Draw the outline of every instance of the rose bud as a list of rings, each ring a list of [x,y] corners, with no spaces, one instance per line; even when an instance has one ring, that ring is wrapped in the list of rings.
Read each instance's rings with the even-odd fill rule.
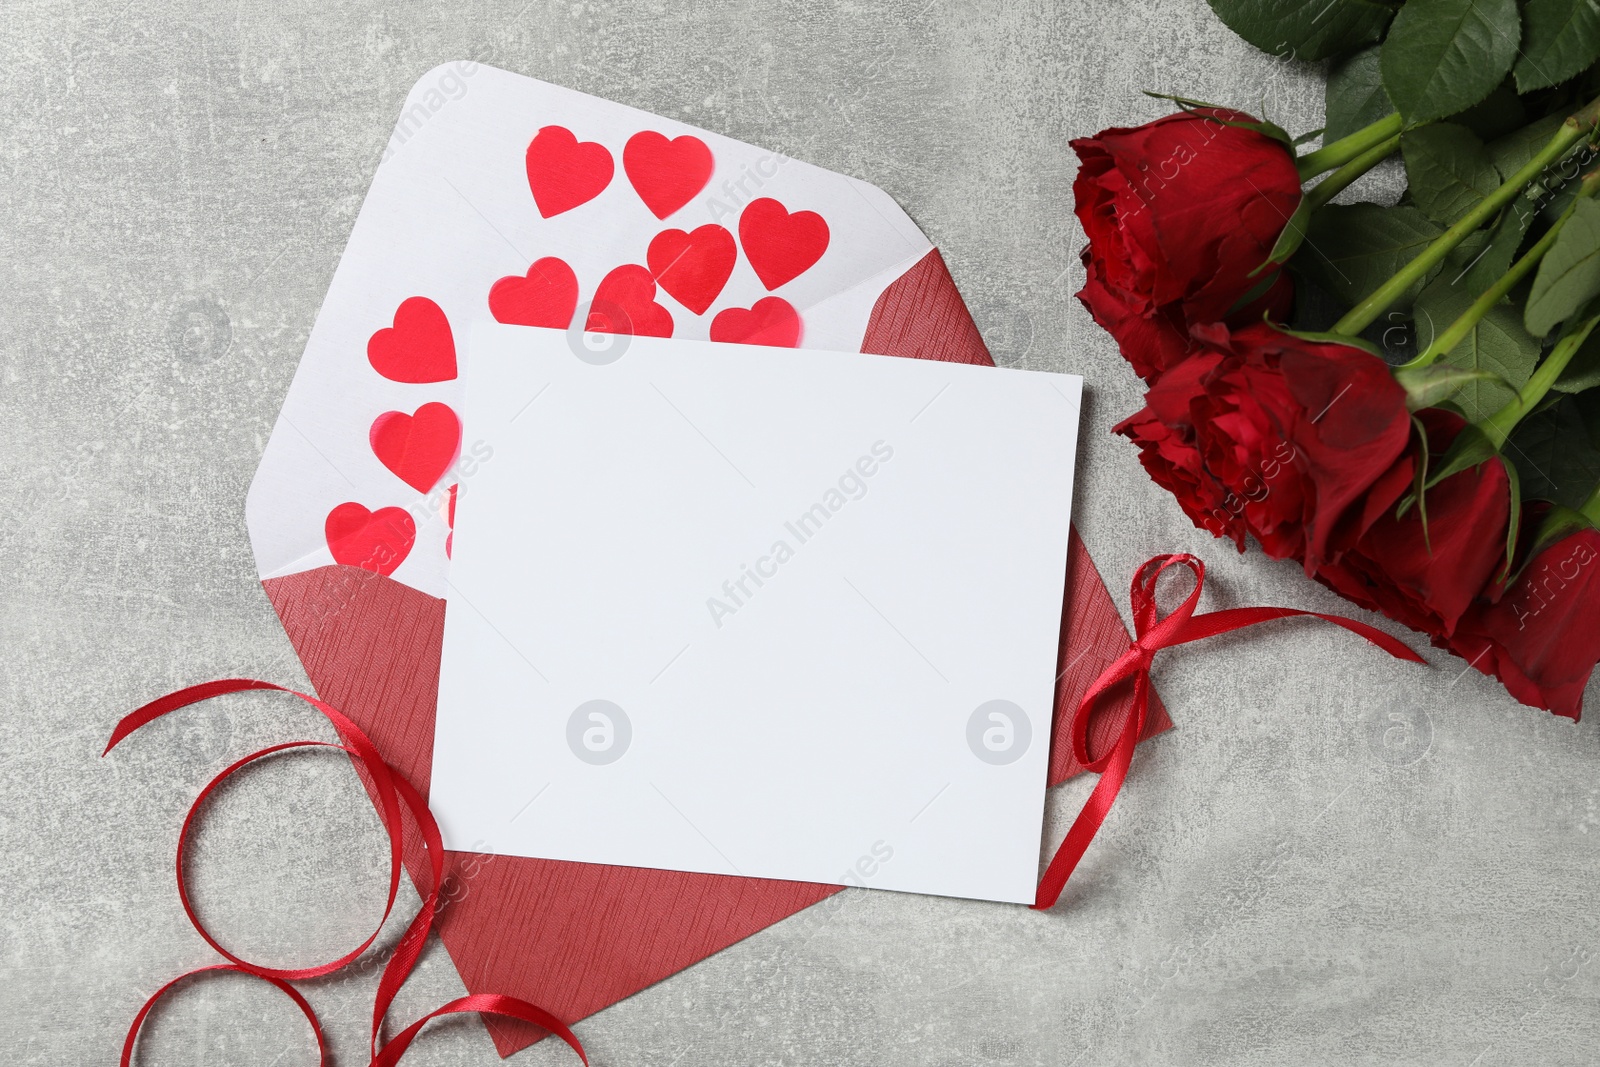
[[[1493,604],[1481,599],[1471,607],[1447,642],[1438,642],[1486,673],[1494,674],[1518,701],[1578,720],[1584,690],[1600,655],[1600,532],[1591,527],[1578,530],[1541,549]]]
[[[1398,504],[1411,489],[1421,440],[1413,439],[1406,452],[1369,494],[1364,511],[1375,518],[1354,546],[1315,570],[1313,576],[1343,596],[1441,640],[1448,639],[1475,598],[1490,585],[1504,562],[1510,511],[1509,477],[1498,456],[1448,477],[1426,491],[1425,509],[1416,502],[1397,517]],[[1426,430],[1427,446],[1435,465],[1466,424],[1460,415],[1441,409],[1424,409],[1416,414]]]
[[[1168,116],[1134,129],[1115,128],[1070,143],[1082,162],[1074,183],[1076,213],[1090,241],[1082,254],[1088,278],[1078,297],[1100,325],[1115,337],[1124,357],[1149,382],[1193,352],[1191,326],[1225,321],[1240,326],[1261,321],[1264,313],[1279,321],[1287,316],[1293,290],[1285,272],[1253,274],[1266,260],[1301,199],[1301,189],[1293,153],[1286,145],[1256,130],[1227,123],[1256,121],[1241,112],[1208,108]]]
[[[1222,326],[1196,328],[1199,353],[1158,380],[1147,393],[1145,408],[1114,429],[1140,446],[1140,459],[1154,481],[1171,491],[1197,526],[1233,539],[1242,551],[1248,534],[1272,557],[1303,559],[1309,572],[1346,543],[1353,543],[1376,517],[1364,518],[1364,493],[1404,452],[1411,431],[1404,393],[1382,360],[1353,346],[1301,339],[1261,323],[1233,332]]]

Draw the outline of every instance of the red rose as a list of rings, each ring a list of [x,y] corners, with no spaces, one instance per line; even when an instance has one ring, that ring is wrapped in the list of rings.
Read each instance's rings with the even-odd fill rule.
[[[1227,321],[1240,325],[1261,321],[1264,312],[1279,320],[1286,317],[1293,290],[1284,272],[1243,309],[1235,306],[1272,276],[1250,276],[1264,262],[1300,201],[1301,190],[1294,156],[1284,144],[1254,130],[1217,120],[1255,122],[1243,113],[1215,108],[1171,115],[1135,129],[1116,128],[1070,143],[1082,162],[1074,184],[1076,211],[1090,242],[1082,254],[1088,277],[1078,296],[1097,322],[1117,339],[1123,355],[1140,375],[1151,381],[1191,353],[1190,326]]]
[[[1468,660],[1470,664],[1499,678],[1513,697],[1523,703],[1544,708],[1576,720],[1580,717],[1583,692],[1600,655],[1600,533],[1591,527],[1571,534],[1541,550],[1494,604],[1480,598],[1461,620],[1450,640],[1435,642]]]
[[[1440,639],[1448,639],[1475,598],[1489,586],[1504,560],[1510,504],[1509,479],[1498,457],[1450,476],[1426,492],[1426,526],[1422,509],[1414,502],[1401,518],[1396,516],[1398,502],[1412,489],[1418,442],[1413,445],[1374,486],[1364,502],[1363,518],[1370,521],[1357,544],[1314,571],[1313,576],[1345,597]],[[1458,414],[1440,409],[1425,409],[1417,414],[1427,432],[1427,444],[1435,464],[1466,423]]]
[[[1192,523],[1216,536],[1232,538],[1242,552],[1248,532],[1240,509],[1227,506],[1231,495],[1206,467],[1193,424],[1187,416],[1187,399],[1203,395],[1202,379],[1217,368],[1220,358],[1203,356],[1184,361],[1146,393],[1146,406],[1117,425],[1112,432],[1126,436],[1139,447],[1139,461],[1154,482],[1172,494]],[[1171,419],[1170,423],[1153,409],[1158,401]],[[1172,417],[1173,410],[1184,414]]]
[[[1222,326],[1196,327],[1199,352],[1161,377],[1147,393],[1145,408],[1115,428],[1140,446],[1140,460],[1155,481],[1173,493],[1195,524],[1244,547],[1247,534],[1255,537],[1272,558],[1302,558],[1309,572],[1348,543],[1353,543],[1376,516],[1363,520],[1362,495],[1404,452],[1411,429],[1403,391],[1381,359],[1355,347],[1300,339],[1261,323],[1233,332]]]

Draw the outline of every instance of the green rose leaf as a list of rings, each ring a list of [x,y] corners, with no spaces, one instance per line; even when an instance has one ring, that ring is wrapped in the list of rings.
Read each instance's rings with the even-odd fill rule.
[[[1376,45],[1355,53],[1338,62],[1330,71],[1325,91],[1325,126],[1322,143],[1329,144],[1361,129],[1391,114],[1395,109],[1383,88],[1379,63],[1380,53]]]
[[[1371,0],[1209,0],[1211,8],[1226,25],[1245,40],[1270,54],[1312,61],[1324,59],[1378,40],[1394,12],[1393,6]]]
[[[1588,337],[1552,385],[1553,390],[1565,393],[1580,393],[1600,385],[1600,330]]]
[[[1527,0],[1523,13],[1524,31],[1520,55],[1513,69],[1518,91],[1524,92],[1553,86],[1576,75],[1600,58],[1600,7],[1591,0]]]
[[[1600,482],[1600,394],[1591,394],[1563,397],[1560,402],[1528,417],[1519,423],[1504,452],[1515,460],[1522,476],[1525,498],[1547,500],[1573,508],[1581,506]]]
[[[1524,330],[1518,310],[1504,302],[1490,309],[1460,343],[1442,357],[1440,363],[1483,375],[1463,382],[1459,391],[1451,395],[1470,422],[1486,417],[1510,402],[1532,373],[1540,355],[1540,342]],[[1471,306],[1478,294],[1443,275],[1420,294],[1415,305],[1415,318],[1419,345],[1426,346]]]
[[[1521,24],[1516,0],[1409,0],[1398,12],[1381,50],[1382,84],[1408,122],[1419,123],[1449,116],[1466,109],[1486,98],[1509,72],[1517,55]]]
[[[1521,480],[1518,467],[1501,453],[1500,461],[1507,477],[1509,497],[1508,506],[1509,521],[1504,543],[1504,561],[1500,570],[1493,580],[1501,583],[1508,579],[1519,535],[1522,512],[1522,498]]]
[[[1504,209],[1495,225],[1490,229],[1469,235],[1446,259],[1441,274],[1447,276],[1459,287],[1474,293],[1481,293],[1508,271],[1537,212],[1531,202],[1516,200]]]
[[[1451,280],[1452,284],[1462,285],[1467,275],[1472,272],[1482,263],[1489,251],[1493,234],[1493,229],[1481,229],[1466,235],[1456,247],[1447,253],[1440,270],[1440,276]],[[1499,278],[1497,273],[1490,281]]]
[[[1541,183],[1534,183],[1544,191],[1544,196],[1535,204],[1538,208],[1537,218],[1547,224],[1552,224],[1565,214],[1579,196],[1582,186],[1580,174],[1587,160],[1574,156],[1551,168]]]
[[[1557,504],[1549,510],[1535,531],[1521,567],[1507,579],[1507,584],[1513,583],[1544,549],[1577,531],[1594,528],[1595,524],[1579,511]]]
[[[1554,136],[1565,120],[1564,113],[1555,113],[1540,119],[1521,129],[1491,142],[1486,148],[1503,180],[1507,180],[1520,169],[1528,164]],[[1528,192],[1533,195],[1531,191],[1539,185],[1536,181]]]
[[[1419,471],[1419,480],[1423,481],[1426,489],[1431,489],[1441,482],[1459,472],[1479,465],[1495,457],[1498,453],[1494,444],[1476,424],[1469,422],[1459,433],[1436,465],[1429,465],[1425,471]]]
[[[1452,117],[1452,121],[1465,126],[1486,141],[1502,137],[1522,128],[1529,123],[1525,106],[1509,80],[1504,81],[1485,99],[1472,107]]]
[[[1441,363],[1425,367],[1395,369],[1394,377],[1407,393],[1407,409],[1413,412],[1429,407],[1436,407],[1465,386],[1475,381],[1492,380],[1495,376],[1485,371],[1474,371]]]
[[[1267,260],[1253,271],[1250,278],[1286,263],[1304,241],[1306,228],[1312,213],[1310,201],[1303,197],[1281,232]],[[1251,297],[1251,300],[1265,292],[1266,288],[1261,288],[1260,292]],[[1237,305],[1242,307],[1251,301],[1243,300]]]
[[[1461,125],[1445,122],[1410,130],[1402,135],[1401,144],[1411,196],[1415,204],[1433,220],[1447,226],[1455,222],[1498,188],[1501,179],[1481,140],[1472,131]]]
[[[1542,260],[1528,297],[1524,323],[1530,333],[1541,337],[1600,294],[1600,204],[1589,198],[1577,202],[1573,213]]]
[[[1381,359],[1382,354],[1378,347],[1371,342],[1359,337],[1325,331],[1305,331],[1293,329],[1286,326],[1278,326],[1279,331],[1299,339],[1319,343],[1340,345],[1359,349]]]
[[[1293,264],[1309,278],[1347,305],[1354,305],[1385,282],[1443,232],[1442,228],[1413,206],[1384,207],[1368,203],[1325,206],[1313,213],[1302,248],[1294,256]],[[1414,284],[1395,306],[1403,311],[1436,271]]]

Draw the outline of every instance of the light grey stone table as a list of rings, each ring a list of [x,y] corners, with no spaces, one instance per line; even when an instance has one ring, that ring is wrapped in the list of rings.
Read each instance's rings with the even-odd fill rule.
[[[1267,58],[1231,36],[1200,1],[615,3],[490,0],[457,5],[166,1],[118,4],[5,1],[0,6],[0,242],[0,504],[9,518],[0,541],[0,850],[0,1058],[22,1064],[111,1063],[138,1002],[172,974],[214,959],[182,917],[170,860],[177,823],[197,788],[233,754],[322,728],[283,701],[222,701],[153,728],[126,753],[97,758],[116,717],[159,691],[224,673],[305,682],[255,575],[242,520],[245,490],[403,95],[436,62],[467,56],[774,147],[883,186],[939,245],[1001,363],[1084,374],[1090,389],[1076,506],[1082,532],[1119,600],[1133,566],[1155,551],[1193,550],[1212,566],[1207,603],[1345,607],[1286,566],[1197,534],[1107,429],[1140,399],[1134,379],[1071,295],[1080,283],[1067,139],[1165,111],[1139,89],[1170,91],[1259,110],[1296,132],[1320,125],[1320,72]],[[1436,652],[1428,670],[1396,663],[1337,631],[1290,624],[1167,654],[1157,674],[1179,728],[1141,751],[1123,798],[1055,912],[864,891],[829,920],[804,912],[581,1024],[596,1064],[1479,1064],[1594,1062],[1600,1006],[1600,793],[1597,731],[1514,705],[1496,685]],[[383,897],[383,839],[347,765],[306,756],[266,767],[224,792],[197,843],[196,892],[219,932],[255,957],[296,961],[363,936]],[[191,986],[153,1020],[142,1063],[311,1063],[310,1038],[287,1000],[241,978]],[[374,972],[307,985],[344,1063],[360,1063]],[[479,1022],[465,1018],[430,1030],[407,1062],[492,1064],[496,1056]],[[462,989],[436,943],[391,1016],[402,1024]],[[1051,835],[1059,837],[1091,785],[1080,779],[1051,795]],[[181,328],[199,308],[216,317],[217,336],[199,347]],[[549,1041],[518,1062],[576,1062]]]

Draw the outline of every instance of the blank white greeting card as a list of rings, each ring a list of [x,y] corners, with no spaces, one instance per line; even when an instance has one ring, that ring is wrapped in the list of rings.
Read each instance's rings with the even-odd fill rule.
[[[1033,901],[1039,857],[1081,385],[1079,377],[848,353],[488,325],[475,329],[467,359],[464,437],[477,461],[458,489],[430,797],[449,849],[829,883],[1025,903]]]

